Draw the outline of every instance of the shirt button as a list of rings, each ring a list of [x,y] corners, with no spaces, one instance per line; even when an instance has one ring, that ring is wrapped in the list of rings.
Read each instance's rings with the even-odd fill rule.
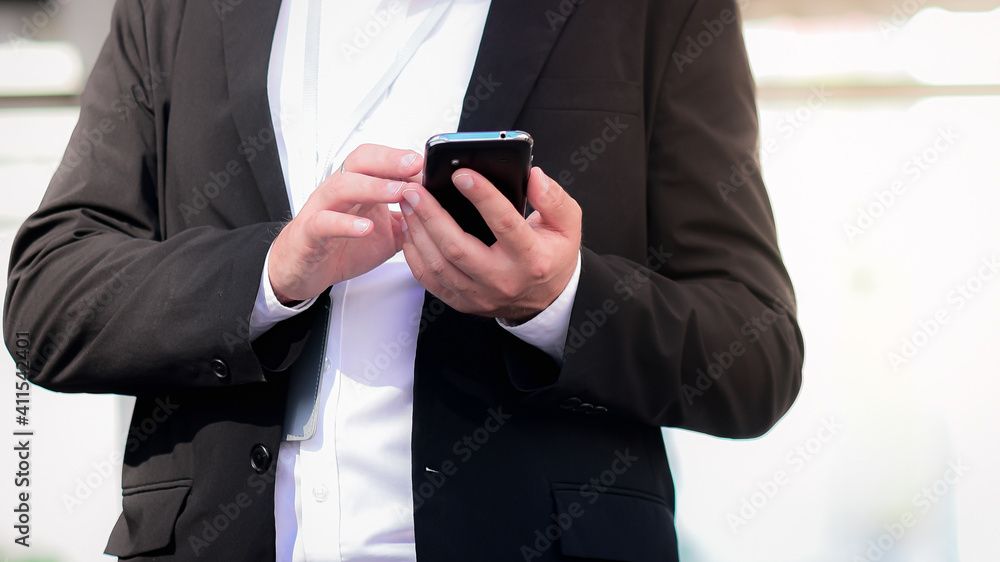
[[[327,356],[324,360],[323,367],[325,373],[327,373],[331,370],[332,364],[331,360]]]
[[[367,120],[363,119],[359,123],[357,127],[357,130],[361,131],[365,130],[365,129],[367,125]]]
[[[567,410],[571,410],[578,407],[582,405],[583,403],[581,399],[575,397],[571,397],[562,402],[560,408]]]
[[[210,366],[214,374],[220,379],[224,379],[228,378],[230,373],[228,365],[224,361],[220,359],[215,359],[211,361]]]
[[[319,484],[314,487],[312,491],[314,499],[318,502],[322,502],[325,501],[328,495],[328,489],[324,484]]]
[[[251,466],[255,472],[261,474],[267,472],[271,463],[271,456],[269,450],[262,444],[255,444],[251,450],[250,459]]]

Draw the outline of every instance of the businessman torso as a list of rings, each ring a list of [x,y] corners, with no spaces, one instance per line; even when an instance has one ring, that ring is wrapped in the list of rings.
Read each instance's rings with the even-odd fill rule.
[[[722,291],[747,278],[752,290],[734,288],[735,300],[779,296],[786,285],[759,180],[739,193],[753,203],[739,210],[722,205],[712,179],[756,140],[752,92],[744,58],[720,62],[705,54],[700,79],[709,95],[670,91],[670,75],[687,70],[671,54],[689,20],[735,8],[730,1],[697,10],[696,2],[493,2],[460,119],[460,130],[523,129],[535,136],[535,163],[560,182],[584,209],[584,268],[573,317],[564,373],[545,353],[523,343],[488,319],[459,314],[427,294],[417,343],[412,444],[415,530],[418,558],[426,560],[675,560],[674,491],[658,425],[676,424],[733,435],[759,433],[787,408],[789,384],[763,385],[760,415],[729,407],[737,394],[724,390],[701,401],[691,416],[680,402],[682,384],[713,347],[680,337],[691,316],[684,306],[665,303],[649,277],[688,267],[692,271],[728,270]],[[276,327],[250,347],[246,325],[264,254],[288,208],[266,97],[267,60],[279,2],[125,2],[117,10],[116,27],[92,79],[78,131],[104,130],[102,141],[141,163],[129,168],[134,190],[66,188],[63,198],[138,212],[108,215],[166,247],[157,259],[204,263],[204,279],[169,279],[177,272],[200,275],[193,265],[164,270],[153,282],[125,276],[126,286],[163,297],[161,304],[130,303],[155,319],[148,335],[136,320],[105,328],[107,360],[126,367],[154,358],[147,374],[108,382],[96,376],[88,390],[139,394],[125,455],[123,511],[107,552],[136,559],[274,560],[274,480],[289,363],[315,359],[301,353],[326,302]],[[725,244],[766,247],[752,258],[698,254],[668,264],[672,252],[715,243],[698,226],[700,216],[741,233]],[[686,113],[717,115],[735,123],[722,141],[710,134],[673,140],[668,133]],[[171,283],[196,287],[205,301],[172,300]],[[711,48],[743,53],[739,33]],[[58,171],[112,177],[103,166]],[[798,332],[774,329],[780,348]],[[702,184],[697,190],[671,189],[680,179]],[[679,343],[670,343],[667,326],[677,326]],[[145,341],[156,341],[154,348],[132,349]],[[677,364],[657,361],[676,354]],[[645,381],[662,370],[663,380]],[[730,330],[716,338],[728,344]]]

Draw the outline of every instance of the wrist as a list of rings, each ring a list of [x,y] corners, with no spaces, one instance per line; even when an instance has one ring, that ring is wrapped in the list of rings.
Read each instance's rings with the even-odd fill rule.
[[[284,287],[279,283],[275,284],[274,280],[281,277],[275,270],[276,266],[274,260],[271,260],[269,255],[267,266],[267,281],[274,296],[281,305],[288,307],[292,307],[304,301],[302,299],[298,299],[290,295]]]
[[[305,301],[299,299],[295,299],[288,297],[284,295],[272,285],[272,291],[276,298],[280,304],[286,307],[292,308],[300,304]]]

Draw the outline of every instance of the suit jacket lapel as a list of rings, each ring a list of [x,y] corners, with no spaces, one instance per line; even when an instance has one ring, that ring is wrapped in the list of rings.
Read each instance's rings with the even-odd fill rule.
[[[504,130],[511,127],[521,110],[562,29],[575,9],[575,4],[566,0],[496,0],[491,3],[478,55],[463,105],[463,111],[458,131]]]
[[[494,0],[491,4],[473,73],[465,97],[458,131],[480,131],[509,129],[516,120],[569,15],[560,11],[559,0]],[[425,477],[425,459],[431,439],[432,415],[442,383],[438,372],[457,361],[449,335],[461,334],[480,345],[490,345],[495,342],[477,336],[502,330],[493,323],[484,323],[457,313],[442,314],[434,309],[435,297],[425,291],[422,318],[436,319],[419,332],[414,369],[412,456],[413,482],[422,482]],[[419,551],[424,531],[436,530],[432,523],[425,523],[429,514],[426,509],[414,513]],[[462,353],[467,354],[475,346],[465,346]]]
[[[252,3],[247,1],[222,15],[226,72],[229,89],[231,110],[241,139],[258,138],[263,140],[270,139],[256,158],[249,159],[251,168],[272,221],[284,220],[290,216],[290,209],[279,159],[267,96],[267,78],[269,57],[281,0],[259,0]]]
[[[573,10],[565,10],[566,0],[500,0],[492,2],[475,66],[465,97],[459,131],[494,130],[512,127],[553,46]],[[274,139],[267,94],[267,75],[270,50],[281,0],[260,0],[253,5],[246,3],[223,15],[224,50],[232,113],[241,138],[259,138],[263,129],[269,134],[262,138]],[[277,221],[287,219],[290,210],[276,145],[272,140],[258,157],[251,160],[250,165],[271,219]]]
[[[260,0],[253,6],[248,0],[224,16],[223,28],[226,71],[229,89],[232,114],[241,138],[258,137],[262,130],[270,131],[270,141],[257,157],[248,160],[272,222],[290,218],[290,207],[274,135],[267,93],[267,76],[270,53],[281,0]],[[318,301],[319,311],[314,315],[307,344],[297,359],[288,369],[289,386],[286,397],[283,439],[289,441],[307,440],[316,434],[323,359],[330,313],[329,300],[324,294]]]

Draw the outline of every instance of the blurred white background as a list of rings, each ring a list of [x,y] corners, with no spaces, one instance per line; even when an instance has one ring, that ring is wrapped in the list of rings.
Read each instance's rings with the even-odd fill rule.
[[[779,240],[798,295],[800,323],[807,343],[803,389],[791,412],[765,438],[739,442],[665,429],[679,495],[677,517],[684,561],[974,561],[994,559],[1000,497],[996,404],[1000,403],[1000,369],[995,353],[1000,340],[1000,180],[996,171],[1000,121],[1000,9],[982,11],[992,3],[967,1],[947,5],[963,12],[931,7],[927,1],[794,3],[761,0],[745,3],[747,44],[760,90],[763,170],[775,210]],[[0,256],[6,265],[14,232],[38,203],[64,149],[78,112],[74,104],[107,28],[111,2],[8,2],[0,6]],[[14,545],[13,513],[0,520],[0,555],[10,560],[107,561],[100,553],[120,510],[120,462],[131,402],[124,397],[55,394],[33,387],[31,408],[32,450],[31,549]],[[15,505],[13,436],[0,458],[0,506]],[[0,403],[10,407],[0,426],[14,432],[13,362],[4,353],[0,368],[9,382],[0,386]]]

